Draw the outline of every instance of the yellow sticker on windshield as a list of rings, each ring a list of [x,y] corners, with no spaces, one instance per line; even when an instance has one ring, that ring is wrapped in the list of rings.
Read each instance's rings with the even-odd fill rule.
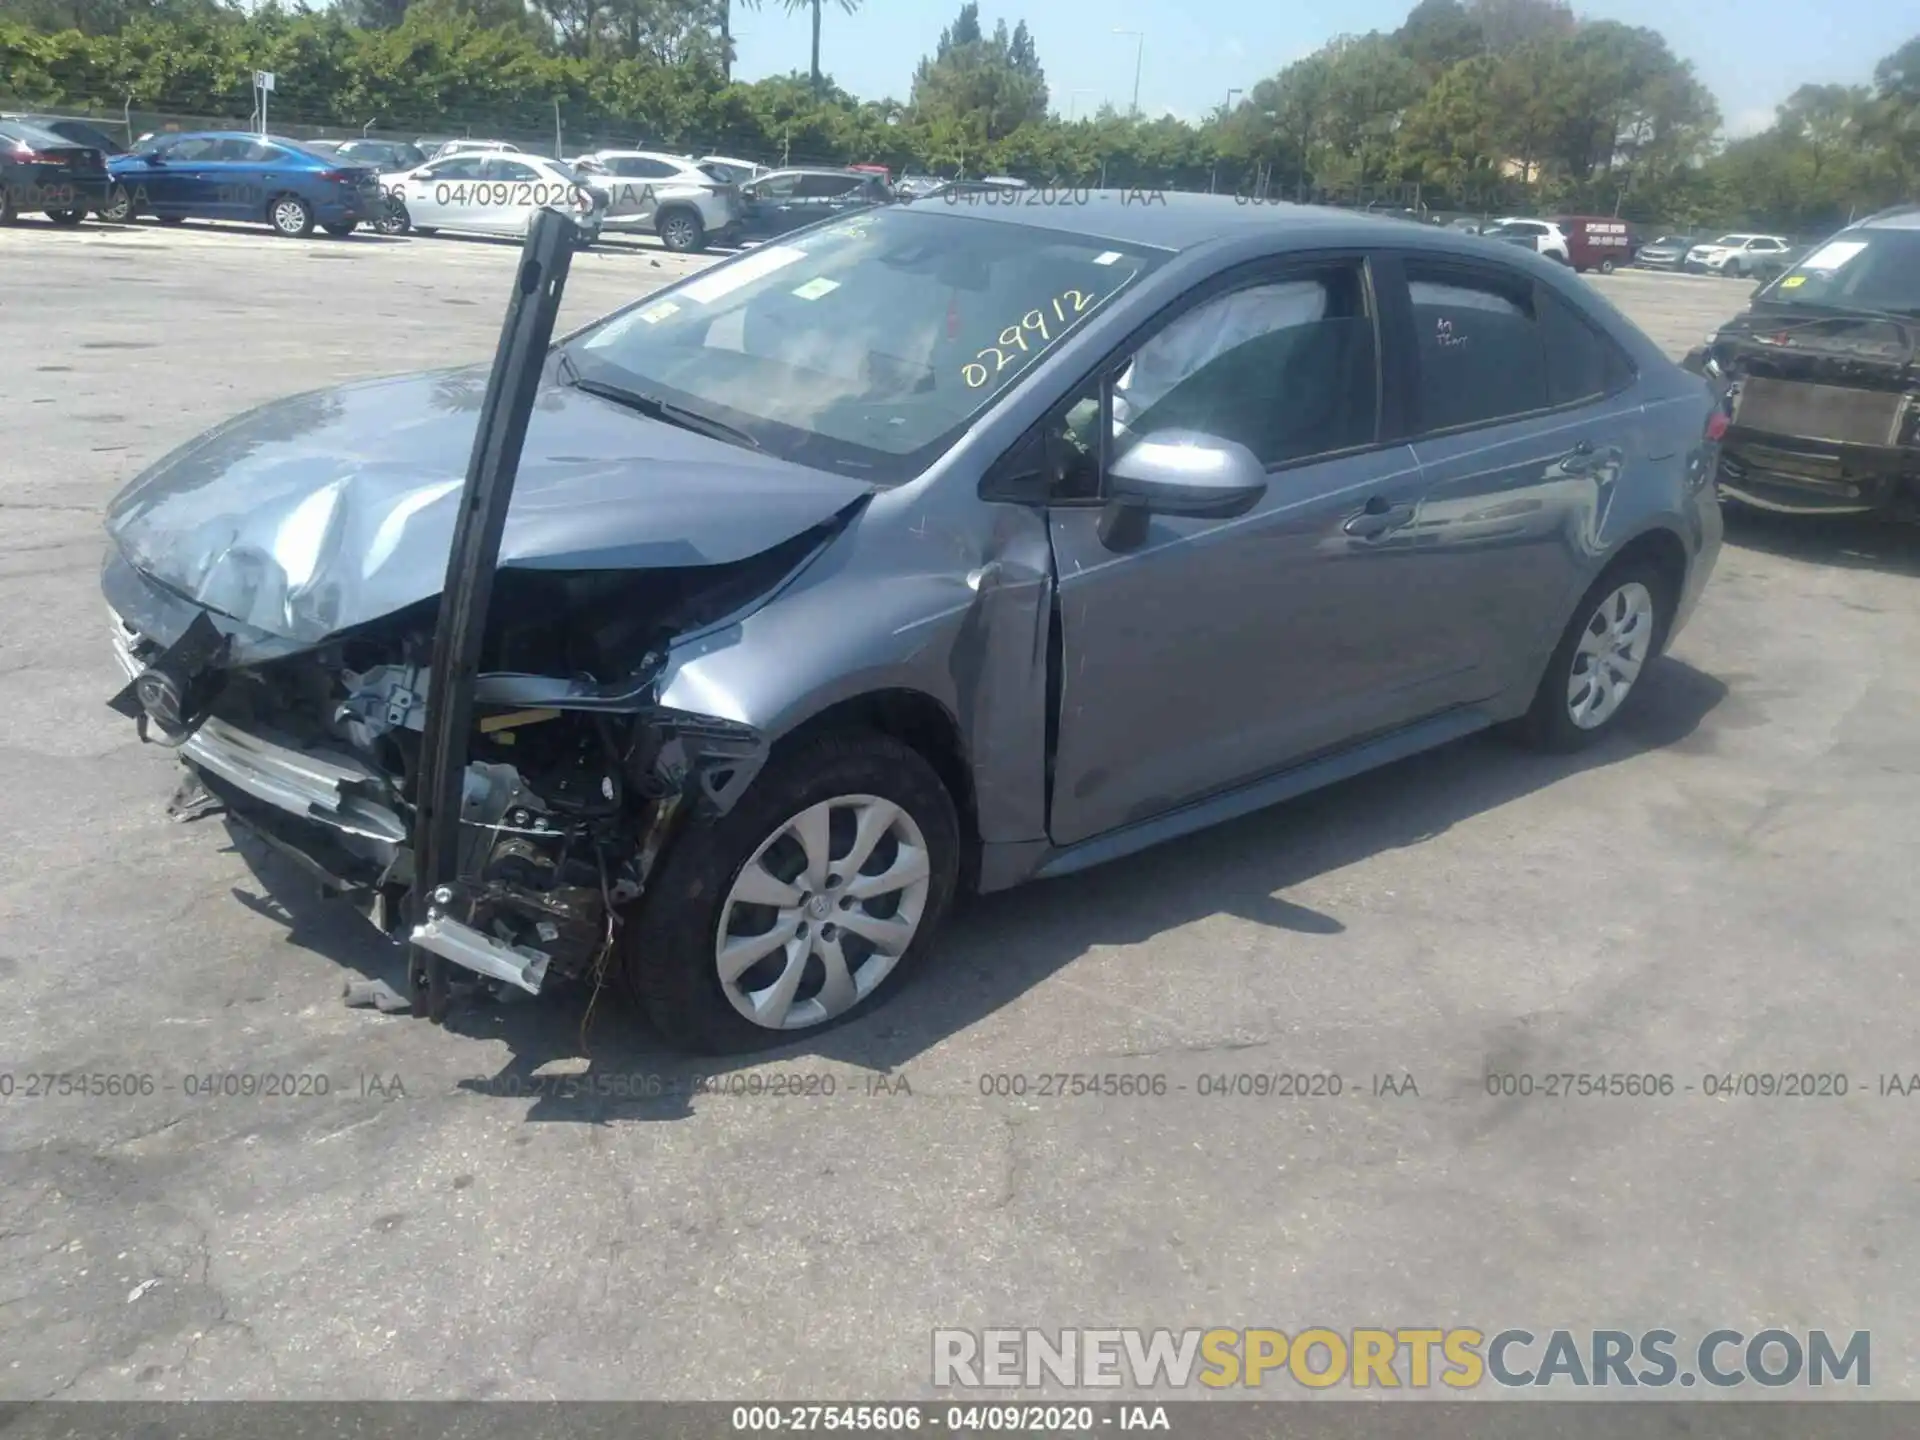
[[[822,297],[839,287],[839,282],[823,277],[817,277],[796,288],[791,292],[795,297],[805,300],[814,300]]]
[[[1796,275],[1785,278],[1781,283],[1781,289],[1793,289],[1805,285],[1806,277]]]

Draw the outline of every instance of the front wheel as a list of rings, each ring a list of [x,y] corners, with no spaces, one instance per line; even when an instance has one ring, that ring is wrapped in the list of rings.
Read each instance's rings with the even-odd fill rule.
[[[960,839],[954,801],[930,764],[907,744],[876,732],[824,735],[773,759],[727,816],[693,820],[675,842],[624,934],[620,973],[624,986],[667,1040],[709,1053],[745,1053],[805,1038],[854,1017],[895,991],[931,946],[958,884]]]
[[[1610,275],[1614,273],[1616,269],[1616,263],[1612,258],[1603,259],[1598,268],[1600,273],[1604,275]]]
[[[1634,694],[1645,666],[1661,651],[1674,602],[1667,579],[1657,567],[1645,561],[1629,561],[1605,572],[1584,597],[1548,664],[1528,714],[1518,723],[1518,737],[1534,748],[1562,753],[1583,749],[1614,729]]]
[[[129,222],[133,217],[133,208],[130,194],[124,186],[116,183],[109,190],[106,206],[98,212],[100,218],[108,223],[121,224]]]
[[[690,253],[702,250],[706,244],[704,225],[698,215],[688,210],[674,209],[661,216],[657,223],[658,233],[666,249],[676,253]]]
[[[311,209],[300,197],[293,195],[281,195],[272,201],[268,209],[268,220],[274,230],[287,238],[305,238],[311,234],[315,223]]]

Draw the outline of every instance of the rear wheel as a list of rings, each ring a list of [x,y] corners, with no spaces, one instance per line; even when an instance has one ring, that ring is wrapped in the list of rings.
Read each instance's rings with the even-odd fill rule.
[[[410,215],[403,203],[392,201],[385,206],[374,227],[379,234],[394,236],[406,235],[411,228]]]
[[[1610,258],[1602,260],[1598,268],[1603,275],[1609,275],[1615,272],[1616,266],[1616,262]]]
[[[276,197],[268,206],[268,221],[276,232],[289,238],[304,238],[310,235],[315,224],[311,208],[300,197],[288,194]]]
[[[1660,653],[1675,602],[1667,576],[1650,561],[1630,559],[1607,570],[1586,593],[1550,660],[1531,707],[1516,729],[1519,739],[1537,749],[1564,753],[1586,748],[1611,731],[1635,694],[1645,666]]]
[[[899,740],[872,732],[821,736],[771,761],[731,812],[719,819],[694,819],[675,842],[624,934],[619,973],[624,986],[667,1039],[708,1053],[744,1053],[802,1039],[863,1013],[896,990],[930,947],[958,884],[960,833],[952,797],[925,758]]]
[[[0,181],[0,224],[12,224],[17,218],[19,214],[12,186]]]
[[[667,250],[679,253],[697,252],[705,248],[706,238],[703,222],[695,211],[683,208],[672,208],[662,213],[657,222],[658,233]]]

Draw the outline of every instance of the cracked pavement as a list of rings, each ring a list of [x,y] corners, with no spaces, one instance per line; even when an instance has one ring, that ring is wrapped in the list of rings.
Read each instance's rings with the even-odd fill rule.
[[[1538,758],[1477,738],[1109,868],[988,899],[958,919],[936,964],[869,1021],[706,1082],[612,1003],[569,998],[462,1012],[447,1028],[341,1005],[343,981],[394,972],[356,916],[307,899],[284,870],[232,846],[220,821],[169,822],[174,765],[103,705],[118,686],[96,588],[100,506],[143,466],[215,422],[271,397],[377,373],[488,358],[517,247],[453,239],[290,242],[232,227],[56,230],[34,219],[1,232],[0,470],[0,798],[16,856],[0,879],[0,1085],[0,1398],[826,1398],[927,1396],[933,1327],[1402,1325],[1872,1328],[1875,1394],[1912,1397],[1919,1103],[1872,1094],[1876,1075],[1920,1071],[1920,1044],[1901,1005],[1914,967],[1920,538],[1872,526],[1738,522],[1699,615],[1649,685],[1630,734],[1575,762]],[[1845,1072],[1846,1099],[1492,1099],[1488,1072]],[[1743,286],[1627,273],[1598,284],[1677,355],[1738,306]],[[623,244],[576,260],[562,326],[577,324],[697,264]],[[1339,1097],[1201,1096],[1201,1086],[1281,1072],[1341,1076]],[[1038,1076],[1131,1075],[1157,1096],[1041,1098]],[[46,1074],[131,1078],[133,1094],[28,1094]]]

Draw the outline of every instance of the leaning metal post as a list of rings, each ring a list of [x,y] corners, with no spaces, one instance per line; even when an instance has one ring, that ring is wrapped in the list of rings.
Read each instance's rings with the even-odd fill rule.
[[[502,535],[527,430],[575,245],[575,223],[556,209],[539,210],[526,239],[484,399],[458,512],[435,631],[413,834],[414,878],[408,910],[412,924],[424,922],[442,890],[457,882],[461,815],[475,680]],[[416,946],[409,946],[409,988],[415,1014],[443,1021],[450,1000],[446,960]]]

